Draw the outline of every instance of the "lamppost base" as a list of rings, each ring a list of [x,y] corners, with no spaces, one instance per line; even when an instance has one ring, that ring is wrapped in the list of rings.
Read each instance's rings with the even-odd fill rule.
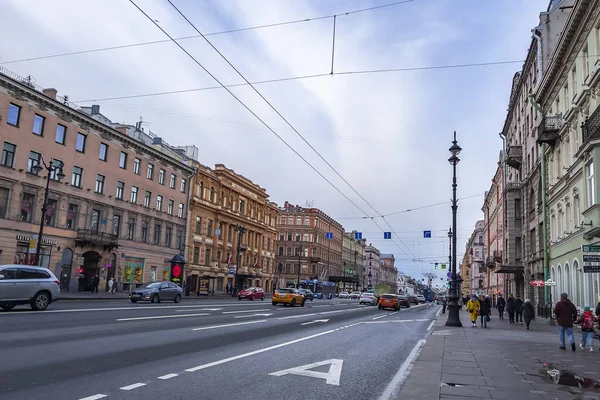
[[[455,301],[451,301],[447,306],[448,310],[448,318],[445,324],[445,326],[454,327],[461,327],[463,326],[460,320],[460,317],[459,312],[460,308],[459,304]]]

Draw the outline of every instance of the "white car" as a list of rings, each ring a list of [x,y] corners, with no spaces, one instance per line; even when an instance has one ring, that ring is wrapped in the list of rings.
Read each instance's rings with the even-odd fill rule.
[[[359,298],[359,304],[377,305],[378,301],[379,300],[375,297],[373,293],[362,293]]]
[[[11,310],[17,305],[26,304],[30,305],[33,310],[40,311],[46,310],[50,303],[59,300],[60,296],[60,282],[54,274],[48,269],[43,267],[23,265],[0,265],[0,307],[5,311]]]
[[[424,296],[422,295],[416,295],[418,303],[426,303],[426,300]]]
[[[343,299],[348,299],[349,297],[349,293],[344,291],[345,292],[340,292],[338,296],[338,298]]]
[[[362,293],[358,291],[354,291],[350,293],[349,296],[350,299],[359,299],[361,294]]]

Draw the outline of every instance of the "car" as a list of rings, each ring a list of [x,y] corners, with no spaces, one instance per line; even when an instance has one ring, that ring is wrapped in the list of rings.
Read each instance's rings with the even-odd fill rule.
[[[436,299],[436,304],[438,305],[442,305],[444,303],[445,299],[445,297],[443,296],[438,296]]]
[[[32,309],[38,311],[44,311],[51,303],[60,299],[60,282],[56,276],[48,269],[43,267],[12,264],[0,265],[0,307],[5,311],[11,311],[16,305],[29,304]]]
[[[263,301],[264,301],[265,297],[265,293],[263,289],[259,287],[250,287],[240,291],[238,294],[238,300],[246,299],[251,300],[259,299]]]
[[[314,299],[314,294],[311,290],[307,289],[301,289],[303,288],[299,289],[298,288],[298,292],[302,294],[305,298],[307,300],[313,301]]]
[[[400,307],[410,308],[410,302],[408,296],[402,295],[398,295],[398,298]]]
[[[416,296],[417,295],[410,295],[410,294],[406,296],[411,304],[418,304],[418,300]]]
[[[359,304],[364,304],[377,305],[378,301],[378,299],[371,293],[362,293],[359,298]]]
[[[275,306],[279,304],[294,306],[299,305],[303,307],[305,306],[306,299],[297,289],[293,288],[283,288],[279,289],[276,289],[273,295],[272,300],[272,305]]]
[[[384,294],[379,298],[378,307],[381,310],[387,308],[391,308],[397,311],[401,310],[400,309],[400,306],[398,296],[394,294]]]
[[[426,300],[424,296],[422,295],[418,295],[416,296],[418,303],[426,303]]]
[[[350,299],[359,299],[361,295],[361,292],[357,291],[354,291],[350,293],[349,296]]]
[[[139,301],[149,301],[153,303],[159,303],[164,300],[170,300],[178,303],[182,300],[183,294],[183,289],[179,286],[170,282],[155,282],[149,284],[145,287],[135,289],[129,294],[129,298],[132,303],[136,303]]]
[[[349,293],[345,291],[339,293],[338,298],[343,299],[348,299],[349,297]]]

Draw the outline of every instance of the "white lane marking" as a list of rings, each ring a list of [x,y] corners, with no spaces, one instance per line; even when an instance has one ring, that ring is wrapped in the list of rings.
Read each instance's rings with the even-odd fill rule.
[[[320,319],[318,320],[311,321],[309,322],[303,323],[300,325],[308,325],[316,323],[325,323],[329,321],[329,319]]]
[[[442,310],[442,308],[438,309],[438,310],[436,314],[436,316],[437,318],[440,314]]]
[[[265,317],[273,315],[272,313],[257,313],[259,314],[243,315],[235,316],[234,319],[247,318],[261,316]]]
[[[332,359],[296,367],[271,373],[268,375],[275,376],[282,376],[290,374],[322,379],[326,380],[326,384],[339,386],[342,369],[343,360],[339,359]],[[328,372],[323,372],[311,371],[310,369],[330,364]]]
[[[337,330],[329,330],[320,333],[304,337],[272,346],[260,349],[250,352],[227,358],[223,359],[213,362],[201,365],[185,370],[187,372],[194,372],[230,362],[249,357],[283,347],[298,343],[332,333]]]
[[[178,309],[174,311],[177,312],[182,312],[199,311],[219,311],[223,309],[221,308],[199,308],[197,309]]]
[[[237,311],[233,311],[221,312],[224,314],[229,314],[246,313],[251,313],[259,311],[267,311],[270,309],[260,309],[256,310],[251,310]]]
[[[108,397],[107,395],[101,394],[96,394],[94,395],[79,399],[80,400],[97,400]]]
[[[178,374],[172,373],[170,374],[169,374],[157,377],[157,379],[164,380],[170,379],[176,377],[180,375]]]
[[[268,320],[257,320],[255,321],[244,322],[225,324],[208,326],[206,327],[193,328],[192,330],[195,331],[207,330],[211,329],[215,329],[219,328],[237,326],[250,324],[266,322]]]
[[[198,314],[188,314],[172,315],[154,316],[142,317],[138,317],[126,318],[116,319],[116,321],[125,321],[146,320],[158,319],[173,318],[194,317],[199,316],[206,316],[211,314],[204,313],[200,313]]]
[[[429,326],[428,325],[427,331],[430,331],[432,328],[435,322],[435,320],[434,320],[432,321],[431,322]]]
[[[330,307],[333,305],[316,305],[314,306],[309,307],[312,308],[319,308],[326,307]]]
[[[38,311],[11,312],[9,313],[0,313],[0,316],[19,315],[25,315],[41,313],[43,314],[62,313],[84,312],[105,311],[113,311],[136,310],[145,310],[168,309],[179,308],[177,309],[188,308],[194,308],[203,307],[205,306],[193,305],[162,306],[137,305],[139,306],[126,307],[104,308],[75,309],[54,310]],[[236,303],[237,304],[220,304],[214,306],[223,307],[232,307],[240,305]],[[263,305],[260,303],[247,303],[243,306],[258,306]]]
[[[314,316],[318,314],[316,313],[310,313],[308,314],[303,314],[290,316],[284,317],[279,317],[278,320],[282,320],[291,319],[299,318],[309,316]]]
[[[146,384],[144,383],[136,383],[127,386],[121,387],[120,390],[128,391],[133,390],[140,387],[146,386]]]
[[[409,355],[403,363],[400,368],[379,398],[379,400],[388,400],[395,399],[399,391],[401,386],[406,379],[414,362],[418,356],[422,348],[426,341],[425,339],[420,339],[417,343]]]
[[[372,318],[372,320],[377,320],[388,316],[390,314],[385,314],[383,315],[382,315]]]
[[[430,321],[427,319],[410,319],[406,320],[396,320],[376,321],[364,321],[360,323],[368,324],[372,324],[391,323],[397,323],[416,322],[421,322]],[[381,317],[376,317],[379,318]]]
[[[390,316],[393,315],[397,314],[399,311],[394,311],[396,312],[391,312],[393,313],[389,314]]]

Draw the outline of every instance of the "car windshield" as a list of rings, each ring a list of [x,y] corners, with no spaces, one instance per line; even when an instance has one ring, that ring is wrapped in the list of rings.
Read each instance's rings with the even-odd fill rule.
[[[276,292],[279,293],[294,293],[294,289],[277,289]]]
[[[253,291],[257,289],[254,287],[250,287],[245,289],[247,291]]]
[[[162,282],[155,282],[153,283],[152,283],[146,286],[146,288],[155,288],[160,287],[161,284],[162,286]]]
[[[405,299],[408,297],[404,296],[398,296],[399,299]]]
[[[387,294],[385,295],[383,295],[382,298],[389,299],[395,299],[396,297],[395,295]]]

